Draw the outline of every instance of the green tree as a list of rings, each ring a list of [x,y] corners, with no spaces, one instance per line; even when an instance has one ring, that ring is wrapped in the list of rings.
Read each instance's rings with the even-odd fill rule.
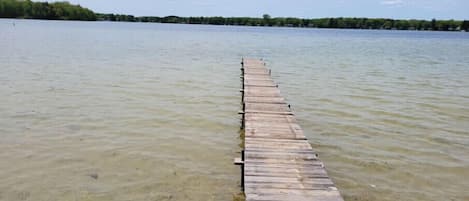
[[[464,20],[461,24],[461,30],[469,31],[469,21],[468,20]]]
[[[437,27],[437,23],[435,19],[432,19],[431,22],[431,29],[434,30],[438,30]]]
[[[272,26],[271,21],[271,16],[268,14],[264,14],[263,17],[263,25],[266,26]]]

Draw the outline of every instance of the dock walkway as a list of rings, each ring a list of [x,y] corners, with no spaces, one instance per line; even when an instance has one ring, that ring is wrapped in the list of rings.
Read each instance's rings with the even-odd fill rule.
[[[234,162],[242,166],[242,183],[247,201],[343,201],[339,192],[327,174],[323,164],[318,158],[297,122],[294,115],[289,106],[281,95],[278,87],[271,78],[271,72],[265,66],[264,61],[253,59],[243,59],[242,64],[242,95],[243,111],[239,113],[243,115],[242,125],[245,135],[243,157]]]

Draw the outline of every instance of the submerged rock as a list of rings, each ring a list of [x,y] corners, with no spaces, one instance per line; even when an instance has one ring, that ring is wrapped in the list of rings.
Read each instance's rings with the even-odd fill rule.
[[[87,175],[94,179],[97,180],[99,176],[97,173],[92,173]]]

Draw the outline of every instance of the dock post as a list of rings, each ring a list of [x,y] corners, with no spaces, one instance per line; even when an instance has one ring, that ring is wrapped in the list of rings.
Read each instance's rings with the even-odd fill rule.
[[[245,127],[245,111],[244,113],[245,109],[245,104],[243,101],[242,106],[242,110],[243,112],[242,117],[241,128],[244,129]]]
[[[242,150],[241,153],[241,158],[243,162],[243,164],[241,164],[241,189],[244,193],[245,186],[244,185],[244,162],[245,158],[244,154],[244,150]]]

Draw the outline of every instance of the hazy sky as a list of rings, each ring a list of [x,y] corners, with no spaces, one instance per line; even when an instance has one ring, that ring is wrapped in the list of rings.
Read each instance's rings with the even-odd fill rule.
[[[190,16],[255,16],[259,17],[266,13],[274,17],[286,16],[310,18],[327,17],[373,17],[427,19],[437,18],[438,19],[469,19],[469,0],[244,0],[207,0],[203,1],[189,0],[78,0],[69,0],[69,2],[76,3],[89,8],[97,12],[108,13],[118,13],[129,14],[137,16],[165,16],[169,15]]]

